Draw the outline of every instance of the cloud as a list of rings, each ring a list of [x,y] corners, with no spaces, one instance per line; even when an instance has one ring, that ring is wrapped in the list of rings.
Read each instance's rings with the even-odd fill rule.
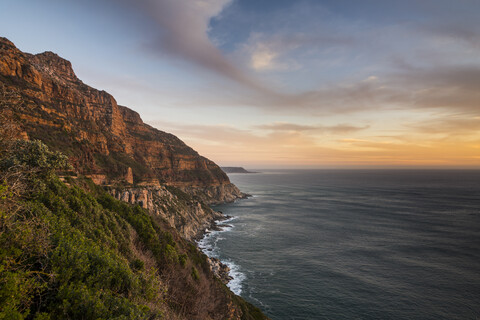
[[[256,134],[249,130],[243,130],[232,126],[216,125],[193,125],[155,121],[150,124],[160,127],[180,136],[190,145],[202,154],[222,165],[239,165],[252,168],[267,167],[310,167],[348,165],[359,161],[354,152],[346,150],[339,150],[319,144],[315,138],[302,131],[288,131],[280,130],[268,132],[264,134]]]
[[[411,91],[412,102],[415,108],[439,108],[459,112],[467,112],[473,114],[480,114],[480,79],[480,65],[445,65],[413,70],[409,70],[391,75],[387,85],[396,88],[405,88]]]
[[[316,89],[299,93],[257,92],[243,95],[229,92],[230,87],[225,84],[218,85],[215,91],[202,93],[196,92],[190,92],[191,104],[198,106],[246,106],[274,114],[296,114],[300,113],[311,116],[325,116],[358,113],[380,112],[390,110],[407,110],[431,112],[463,113],[475,116],[480,114],[480,66],[472,65],[436,65],[428,68],[418,68],[407,66],[398,71],[394,71],[381,75],[371,75],[362,80],[327,84]]]
[[[365,138],[345,138],[337,140],[335,144],[328,144],[320,143],[313,137],[308,135],[308,127],[294,126],[298,131],[281,130],[273,131],[265,135],[254,134],[249,130],[243,130],[232,126],[218,125],[194,125],[156,121],[151,124],[165,129],[182,137],[190,145],[202,154],[222,165],[240,165],[252,168],[273,167],[354,167],[425,166],[434,166],[447,167],[451,166],[478,167],[478,160],[480,156],[480,139],[470,142],[459,140],[446,141],[442,139],[424,141],[417,136],[405,139],[397,137]],[[289,127],[285,123],[285,129]]]
[[[255,128],[264,130],[275,131],[303,132],[325,133],[338,134],[345,134],[367,129],[370,126],[365,126],[361,127],[347,124],[340,124],[332,126],[328,126],[318,125],[314,126],[310,125],[303,125],[291,123],[281,122],[274,123],[255,126]]]
[[[440,27],[427,21],[421,26],[432,31],[412,34],[420,28],[416,23],[392,23],[374,29],[370,24],[353,17],[350,22],[312,2],[306,1],[271,14],[256,23],[250,22],[245,40],[240,42],[235,34],[231,35],[233,52],[227,55],[217,47],[210,37],[212,18],[221,21],[221,27],[231,22],[221,18],[225,11],[236,9],[232,0],[121,0],[133,10],[140,10],[150,29],[147,33],[151,40],[148,45],[149,51],[162,58],[166,53],[171,57],[182,59],[241,85],[236,87],[228,81],[212,84],[216,88],[200,97],[197,92],[183,98],[188,100],[184,105],[248,106],[275,113],[303,113],[315,116],[397,108],[408,109],[437,108],[462,110],[474,113],[478,110],[480,73],[478,59],[462,66],[456,62],[458,51],[431,49],[432,33],[452,38],[459,35],[466,41],[476,43],[478,32],[467,28],[468,24],[449,19]],[[428,57],[437,54],[442,54],[442,63],[432,63]],[[401,57],[402,65],[390,63],[396,57]],[[478,53],[478,47],[470,50]]]
[[[315,142],[313,138],[302,132],[286,131],[275,131],[264,134],[258,134],[246,129],[240,129],[236,127],[227,125],[197,125],[176,123],[165,121],[149,121],[150,124],[183,137],[191,141],[195,141],[199,143],[210,145],[218,145],[229,146],[226,148],[237,148],[241,149],[252,147],[251,151],[258,152],[258,150],[270,150],[273,148],[287,148],[293,146],[299,147],[306,145],[313,146]]]
[[[440,39],[447,40],[451,42],[462,42],[467,45],[477,49],[480,48],[480,30],[478,30],[478,24],[467,25],[455,24],[446,22],[448,23],[438,23],[434,25],[427,25],[419,27],[419,30],[428,34],[428,35],[436,37]]]
[[[223,53],[213,44],[208,35],[210,20],[220,14],[224,8],[230,4],[233,0],[142,0],[138,1],[130,0],[124,0],[132,7],[143,9],[143,14],[151,19],[154,30],[150,30],[155,39],[146,45],[150,52],[162,56],[166,53],[175,58],[180,58],[249,88],[256,91],[270,93],[269,89],[253,77],[241,70],[225,57]]]
[[[209,28],[211,19],[220,15],[232,2],[225,0],[202,2],[181,0],[156,2],[143,0],[145,13],[151,16],[154,22],[156,40],[150,46],[152,52],[183,59],[252,90],[246,95],[230,90],[228,81],[215,87],[208,103],[191,98],[194,105],[198,103],[235,106],[250,106],[273,116],[283,113],[322,116],[326,115],[345,116],[349,113],[362,113],[364,117],[375,116],[386,110],[411,110],[402,138],[379,135],[392,133],[388,128],[378,131],[376,122],[372,127],[343,123],[335,125],[307,125],[299,123],[274,122],[243,129],[231,126],[186,125],[162,122],[155,125],[179,135],[203,154],[222,164],[264,163],[270,165],[308,164],[417,165],[427,164],[450,165],[454,164],[471,165],[478,163],[479,150],[471,146],[480,144],[475,132],[478,128],[476,117],[480,115],[480,63],[478,59],[477,32],[458,21],[446,21],[443,27],[438,27],[426,19],[424,32],[417,32],[420,26],[415,22],[399,22],[374,25],[353,19],[352,23],[330,16],[325,24],[323,18],[305,22],[309,28],[297,29],[299,18],[292,13],[287,27],[275,21],[276,26],[267,30],[253,24],[242,42],[233,36],[228,57],[211,41]],[[319,141],[321,135],[342,135],[342,139]],[[427,117],[434,114],[445,116],[421,122],[415,116]],[[277,90],[269,89],[262,80],[277,84]],[[384,127],[401,121],[396,119],[385,119]],[[458,137],[470,135],[468,141]],[[304,77],[310,77],[307,86]]]
[[[291,31],[284,33],[267,34],[265,33],[253,32],[245,43],[241,45],[236,56],[238,61],[249,59],[247,65],[256,71],[294,71],[303,67],[301,57],[307,53],[312,53],[313,50],[332,49],[332,47],[341,46],[341,47],[353,45],[355,41],[352,37],[343,35],[329,35],[322,32],[318,32],[311,34],[295,31]]]
[[[199,125],[175,123],[167,121],[162,121],[156,120],[154,121],[149,121],[149,124],[155,127],[161,128],[164,130],[185,138],[189,140],[193,140],[199,142],[210,145],[227,144],[232,146],[236,146],[247,143],[252,140],[261,139],[261,137],[250,132],[250,130],[240,129],[233,126],[225,125]]]
[[[407,110],[436,109],[455,113],[462,112],[476,115],[480,115],[480,65],[435,65],[427,68],[406,68],[400,71],[393,71],[380,76],[371,76],[363,80],[344,83],[337,83],[299,94],[288,95],[281,100],[272,100],[273,106],[282,106],[287,109],[295,106],[297,111],[301,109],[314,114],[321,115],[336,113],[366,112],[374,110],[402,109]]]
[[[279,54],[273,51],[273,50],[262,44],[259,44],[253,51],[251,55],[251,67],[254,69],[259,71],[264,70],[278,69],[280,68],[276,62],[275,64],[275,59]]]
[[[435,119],[407,125],[409,127],[421,133],[433,135],[438,135],[442,136],[446,139],[452,140],[456,140],[460,138],[464,139],[469,137],[475,139],[480,139],[480,116],[473,117],[458,115],[447,115],[449,116],[439,117]]]

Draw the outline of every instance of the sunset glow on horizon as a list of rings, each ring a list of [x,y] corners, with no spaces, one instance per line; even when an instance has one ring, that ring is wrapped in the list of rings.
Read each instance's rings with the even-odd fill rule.
[[[7,0],[0,4],[0,34],[15,43],[20,50],[33,53],[53,51],[71,62],[77,75],[84,83],[112,94],[120,104],[137,111],[145,122],[161,130],[175,134],[202,155],[222,166],[243,166],[247,168],[480,168],[480,1],[425,0],[419,1],[276,0],[266,1],[243,0],[143,0],[55,1]]]

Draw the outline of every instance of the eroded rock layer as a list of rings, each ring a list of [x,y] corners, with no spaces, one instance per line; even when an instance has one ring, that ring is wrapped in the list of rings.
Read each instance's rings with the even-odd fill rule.
[[[90,87],[77,78],[70,62],[51,52],[33,55],[21,52],[8,39],[0,38],[0,82],[2,92],[8,92],[15,103],[4,103],[2,112],[10,112],[18,121],[25,137],[42,140],[51,147],[67,154],[78,173],[89,176],[98,184],[156,188],[163,186],[174,186],[207,203],[229,202],[244,195],[230,182],[226,174],[213,162],[201,156],[174,135],[158,130],[144,123],[136,112],[126,107],[120,106],[110,94]],[[155,188],[148,192],[156,193]]]
[[[109,188],[109,191],[116,199],[133,204],[138,204],[149,211],[152,214],[160,216],[179,232],[181,236],[188,240],[195,240],[199,238],[203,235],[203,231],[208,228],[218,220],[223,219],[223,215],[213,210],[188,194],[177,188],[171,186],[161,187],[142,187],[120,188]]]

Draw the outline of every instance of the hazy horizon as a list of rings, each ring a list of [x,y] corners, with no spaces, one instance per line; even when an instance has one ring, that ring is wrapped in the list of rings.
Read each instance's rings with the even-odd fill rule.
[[[480,168],[480,1],[425,0],[421,1],[273,0],[260,2],[252,0],[140,0],[58,1],[6,0],[0,3],[0,35],[9,39],[22,51],[33,53],[52,51],[71,61],[78,77],[87,84],[112,94],[120,104],[137,111],[145,122],[161,130],[173,133],[204,156],[223,166],[242,166],[248,168],[442,168],[449,169]]]
[[[310,170],[352,170],[373,171],[377,170],[406,171],[426,170],[435,171],[476,171],[480,170],[479,167],[458,167],[453,166],[449,167],[436,167],[428,166],[422,167],[406,166],[402,167],[398,166],[375,166],[377,167],[368,166],[360,167],[362,166],[353,167],[355,166],[345,167],[309,167],[305,166],[297,167],[251,167],[238,165],[236,166],[230,166],[219,164],[217,164],[221,167],[241,167],[249,171],[256,171],[253,173],[261,173],[261,170],[270,171],[278,170],[281,171],[294,170],[292,171],[303,170],[307,171]],[[245,174],[243,173],[228,173],[231,174]]]

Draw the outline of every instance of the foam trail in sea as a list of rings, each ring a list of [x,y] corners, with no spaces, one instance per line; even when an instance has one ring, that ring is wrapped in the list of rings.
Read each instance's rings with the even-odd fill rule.
[[[238,295],[240,295],[242,291],[242,283],[246,278],[245,274],[241,272],[239,266],[230,260],[222,260],[217,244],[219,240],[220,241],[224,239],[219,234],[230,231],[234,228],[232,225],[228,225],[228,223],[236,219],[236,217],[232,217],[225,220],[219,221],[215,221],[220,230],[211,231],[207,229],[206,233],[202,239],[196,242],[198,246],[208,257],[220,259],[223,264],[227,265],[230,269],[229,274],[232,278],[227,285],[231,291]]]
[[[228,260],[229,261],[223,261],[230,269],[229,274],[233,279],[229,281],[227,285],[231,291],[238,295],[240,295],[242,291],[242,282],[245,280],[246,276],[240,271],[239,266],[234,263],[233,262]]]

